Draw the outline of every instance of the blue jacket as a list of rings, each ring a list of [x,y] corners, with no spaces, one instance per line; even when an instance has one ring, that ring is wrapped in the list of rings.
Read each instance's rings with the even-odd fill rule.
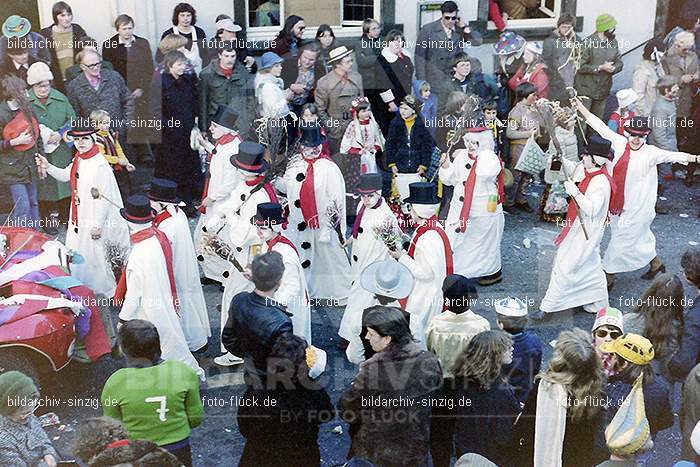
[[[280,336],[287,333],[293,333],[292,323],[289,314],[284,307],[273,300],[261,296],[254,292],[242,292],[233,297],[229,309],[229,316],[222,333],[222,343],[229,352],[244,359],[245,378],[247,386],[253,386],[266,381],[267,360],[276,339]],[[263,389],[262,385],[255,389]]]
[[[660,381],[656,379],[652,382],[643,384],[643,391],[646,417],[649,423],[652,437],[659,431],[666,429],[672,426],[674,422],[674,416],[670,405],[668,388]],[[630,383],[617,379],[613,376],[609,380],[605,387],[605,391],[608,398],[608,406],[606,412],[606,427],[612,420],[612,419],[633,387]]]
[[[531,331],[525,330],[519,333],[510,335],[513,339],[513,360],[511,364],[503,366],[503,371],[507,378],[510,384],[514,387],[516,396],[521,403],[525,402],[534,384],[533,382],[534,378],[540,371],[542,359],[542,343],[539,337]]]
[[[437,120],[438,100],[437,96],[431,89],[431,93],[427,100],[423,99],[420,92],[420,87],[427,81],[421,80],[414,80],[412,87],[414,96],[416,97],[416,100],[422,104],[420,114],[423,118],[426,128],[433,138],[435,137],[436,125]]]
[[[410,135],[408,135],[406,124],[399,114],[391,122],[386,143],[386,161],[389,168],[393,165],[397,165],[399,173],[416,173],[419,167],[423,166],[426,171],[430,165],[432,152],[434,144],[432,139],[419,115],[411,129]]]
[[[684,380],[696,364],[700,363],[700,294],[695,299],[692,306],[688,311],[685,317],[682,342],[681,346],[668,365],[669,371],[674,379],[679,380]]]

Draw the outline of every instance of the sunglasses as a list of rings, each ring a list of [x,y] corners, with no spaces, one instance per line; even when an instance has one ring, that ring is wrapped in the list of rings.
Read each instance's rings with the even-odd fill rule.
[[[457,20],[457,16],[456,15],[454,16],[443,16],[444,19],[450,21],[455,21]]]
[[[621,337],[622,333],[618,331],[614,330],[611,330],[603,329],[602,328],[595,331],[596,338],[597,337],[603,339],[609,336],[610,336],[611,339],[615,340]]]

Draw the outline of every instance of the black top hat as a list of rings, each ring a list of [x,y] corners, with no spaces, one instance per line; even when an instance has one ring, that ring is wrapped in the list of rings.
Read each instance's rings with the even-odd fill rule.
[[[437,195],[437,189],[436,185],[428,182],[417,182],[409,184],[409,197],[403,200],[406,203],[431,205],[441,203]]]
[[[67,131],[67,135],[71,137],[82,137],[91,135],[97,132],[98,130],[92,126],[82,125],[75,125],[71,129]]]
[[[268,202],[269,203],[262,203],[258,204],[256,213],[251,220],[253,224],[257,225],[270,227],[274,225],[282,224],[284,220],[283,210],[281,204]]]
[[[361,194],[368,194],[373,193],[382,189],[383,182],[381,174],[377,173],[365,173],[360,175],[359,182],[356,191]]]
[[[321,133],[321,126],[314,124],[312,125],[300,125],[301,133],[301,137],[300,142],[301,146],[308,147],[315,147],[322,144],[324,141],[323,135]]]
[[[147,193],[148,198],[154,201],[157,201],[169,203],[179,203],[180,199],[177,194],[177,183],[171,180],[159,178],[154,178]]]
[[[625,125],[623,129],[629,133],[629,134],[637,136],[644,136],[648,135],[651,131],[648,117],[640,116],[635,116],[628,120]]]
[[[145,224],[154,220],[156,213],[151,207],[150,201],[147,196],[138,194],[140,195],[133,195],[128,197],[125,203],[125,207],[120,209],[120,213],[123,218],[132,223],[139,224]]]
[[[588,145],[586,147],[586,153],[592,156],[598,156],[603,157],[610,160],[613,160],[613,154],[611,151],[611,142],[597,135],[592,135],[589,139]]]
[[[231,156],[230,161],[236,167],[247,172],[256,173],[261,173],[265,171],[269,168],[269,162],[264,159],[265,147],[259,144],[250,141],[246,141],[239,144],[237,155]]]
[[[239,115],[235,110],[228,106],[224,105],[219,105],[215,114],[210,120],[222,126],[230,129],[234,129],[239,116]]]

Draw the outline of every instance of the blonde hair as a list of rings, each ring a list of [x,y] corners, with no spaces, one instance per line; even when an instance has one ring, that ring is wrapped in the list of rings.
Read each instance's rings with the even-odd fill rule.
[[[695,44],[695,37],[693,33],[686,31],[682,31],[675,36],[673,44],[679,49],[686,48],[692,48]]]
[[[103,121],[106,119],[111,118],[110,114],[105,110],[101,109],[96,109],[90,113],[89,117],[92,123],[95,127],[98,123]]]
[[[165,36],[160,42],[158,47],[162,54],[164,55],[171,51],[179,49],[187,44],[187,39],[180,35],[174,34],[171,33]]]
[[[603,392],[603,373],[602,364],[592,345],[590,334],[578,328],[570,330],[563,331],[559,334],[549,366],[545,371],[536,377],[565,386],[569,397],[568,411],[567,415],[571,417],[572,421],[591,420],[601,408],[600,398]]]
[[[488,330],[474,336],[455,363],[454,372],[455,376],[461,376],[478,383],[482,388],[487,390],[501,377],[504,355],[509,352],[512,345],[512,339],[510,335],[502,331]]]

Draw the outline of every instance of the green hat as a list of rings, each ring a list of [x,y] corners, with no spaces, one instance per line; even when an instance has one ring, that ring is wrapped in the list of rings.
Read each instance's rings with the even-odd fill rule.
[[[32,379],[18,371],[9,371],[4,373],[0,374],[0,415],[8,416],[14,412],[19,407],[16,401],[26,397],[38,396],[39,392]]]
[[[21,38],[28,34],[31,28],[31,24],[29,20],[18,15],[10,15],[2,25],[2,33],[5,37],[10,38],[16,37]]]
[[[615,19],[612,15],[608,14],[602,14],[596,18],[596,32],[603,32],[617,28],[616,27],[617,23]]]

